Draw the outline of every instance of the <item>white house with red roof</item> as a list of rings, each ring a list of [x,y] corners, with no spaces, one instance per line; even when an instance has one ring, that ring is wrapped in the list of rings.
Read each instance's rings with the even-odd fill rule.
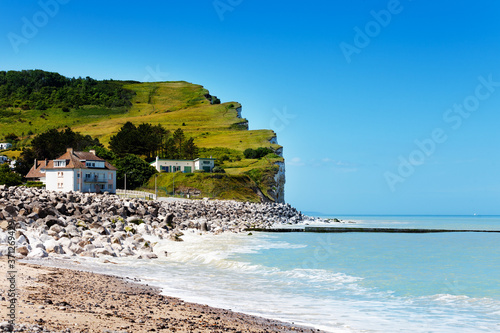
[[[96,156],[95,149],[88,152],[81,152],[75,151],[71,148],[68,148],[65,154],[56,159],[52,160],[36,161],[28,174],[26,178],[32,180],[38,180],[44,182],[47,190],[61,191],[64,192],[74,191],[100,193],[107,192],[112,193],[116,193],[116,168],[103,159]]]

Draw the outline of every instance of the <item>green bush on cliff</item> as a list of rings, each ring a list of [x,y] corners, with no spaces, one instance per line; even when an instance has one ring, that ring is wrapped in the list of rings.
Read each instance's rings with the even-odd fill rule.
[[[260,148],[254,149],[249,148],[244,151],[244,154],[245,158],[250,159],[259,159],[273,152],[271,149],[263,147],[258,147]]]

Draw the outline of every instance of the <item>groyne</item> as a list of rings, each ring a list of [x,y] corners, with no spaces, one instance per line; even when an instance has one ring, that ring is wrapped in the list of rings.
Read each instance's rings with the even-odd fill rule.
[[[328,233],[421,233],[445,233],[449,232],[456,233],[460,232],[462,233],[466,232],[483,233],[500,233],[500,230],[478,230],[446,229],[433,229],[411,228],[376,228],[354,227],[311,227],[307,226],[303,228],[273,228],[269,229],[259,228],[252,228],[246,229],[246,231],[267,232],[277,232],[281,233],[294,232]]]

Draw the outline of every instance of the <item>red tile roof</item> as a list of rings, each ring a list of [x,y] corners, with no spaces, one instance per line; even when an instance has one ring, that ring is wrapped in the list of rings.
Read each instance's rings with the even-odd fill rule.
[[[26,176],[26,178],[40,178],[45,177],[45,172],[42,173],[41,169],[46,167],[46,160],[38,161],[35,160],[35,163],[30,170]]]
[[[62,155],[54,160],[49,160],[47,164],[45,160],[37,161],[37,166],[34,165],[30,171],[25,178],[36,178],[45,177],[45,173],[42,173],[41,170],[44,167],[46,170],[51,169],[98,169],[100,168],[90,168],[86,166],[86,161],[94,161],[105,162],[105,169],[110,170],[118,170],[114,166],[107,162],[103,159],[90,152],[75,152],[72,148],[68,148],[66,152]],[[66,160],[66,167],[54,167],[54,161],[56,160]]]

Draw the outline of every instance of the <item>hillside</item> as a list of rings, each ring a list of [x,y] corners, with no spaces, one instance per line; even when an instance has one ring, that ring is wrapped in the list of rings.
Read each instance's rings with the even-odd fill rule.
[[[0,139],[12,133],[19,137],[18,147],[29,144],[30,139],[35,135],[51,128],[63,128],[68,125],[76,132],[98,138],[106,147],[112,135],[116,134],[124,123],[129,121],[137,125],[143,123],[160,124],[171,132],[180,127],[188,137],[193,137],[200,150],[200,157],[214,156],[227,173],[220,175],[198,174],[194,177],[175,176],[176,188],[198,193],[202,196],[206,196],[253,201],[284,201],[284,162],[281,156],[282,147],[276,143],[276,134],[270,130],[248,130],[248,120],[241,118],[242,106],[236,102],[219,103],[218,99],[202,86],[185,82],[168,82],[140,83],[129,81],[96,81],[89,78],[64,80],[56,77],[62,88],[40,87],[35,82],[27,93],[22,87],[12,88],[12,84],[7,88],[0,74]],[[254,149],[265,146],[275,152],[261,159],[246,159],[242,152],[248,148]],[[167,189],[172,181],[172,174],[161,174],[157,180]],[[74,98],[57,97],[59,89],[66,89],[67,93],[78,96]],[[151,190],[155,187],[151,180],[147,186]],[[112,103],[113,98],[117,99],[117,104]]]

